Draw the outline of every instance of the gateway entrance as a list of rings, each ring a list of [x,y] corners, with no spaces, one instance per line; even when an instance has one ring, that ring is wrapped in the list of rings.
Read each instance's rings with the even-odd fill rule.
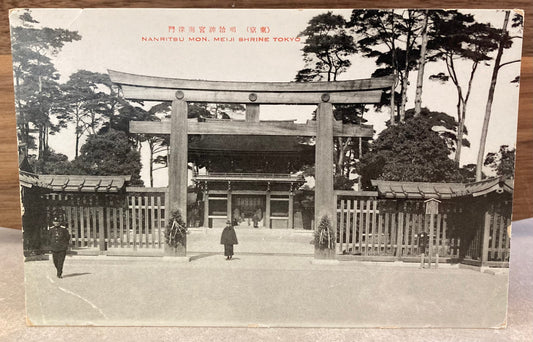
[[[315,171],[314,208],[313,214],[315,223],[324,218],[332,218],[332,231],[336,231],[336,206],[333,185],[333,137],[373,138],[373,126],[347,124],[335,120],[333,114],[333,106],[338,104],[379,103],[386,88],[392,91],[395,81],[394,77],[385,77],[344,81],[299,83],[293,82],[223,82],[156,77],[126,73],[108,70],[111,80],[121,88],[125,98],[150,101],[172,101],[172,111],[170,121],[130,122],[130,133],[170,134],[168,199],[165,207],[168,212],[176,210],[181,212],[182,216],[187,217],[188,155],[188,135],[201,135],[248,136],[252,137],[267,136],[314,137]],[[303,124],[284,121],[274,122],[260,120],[260,108],[262,104],[268,105],[272,104],[317,105],[316,119]],[[188,106],[189,102],[204,103],[244,104],[246,108],[245,120],[219,120],[215,121],[188,119]],[[291,175],[280,180],[262,176],[252,179],[257,185],[266,185],[262,191],[266,196],[293,194]],[[232,215],[232,195],[238,195],[232,188],[232,180],[226,179],[227,189],[215,195],[226,195],[227,217]],[[272,224],[270,201],[267,196],[265,205],[265,222]],[[293,201],[289,198],[289,215],[287,219],[288,228],[294,226],[294,217],[291,213]],[[277,193],[270,186],[276,184],[282,185],[286,188]],[[204,198],[208,199],[210,190],[206,186]],[[209,206],[210,200],[205,200],[204,205]],[[179,253],[185,254],[187,249],[183,248]],[[205,215],[209,217],[209,210],[204,210]]]
[[[232,208],[233,206],[232,220],[239,226],[244,227],[249,226],[256,228],[264,226],[264,214],[266,210],[266,196],[262,195],[234,195],[232,199]]]
[[[260,227],[276,229],[280,228],[291,229],[295,228],[300,229],[304,228],[302,224],[302,214],[298,206],[294,205],[295,190],[305,183],[305,179],[301,175],[276,174],[209,173],[211,174],[197,175],[192,178],[203,190],[204,216],[204,226],[211,228],[225,227],[227,220],[231,220],[241,227]]]

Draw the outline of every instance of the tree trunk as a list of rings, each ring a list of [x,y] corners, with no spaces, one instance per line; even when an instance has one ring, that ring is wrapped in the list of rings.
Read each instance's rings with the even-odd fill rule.
[[[399,120],[401,123],[405,122],[405,109],[407,98],[407,94],[406,94],[408,86],[409,69],[410,45],[411,35],[411,31],[412,30],[408,29],[405,46],[405,55],[404,76],[402,82],[401,89],[401,93],[399,113]]]
[[[465,108],[464,103],[462,106],[458,105],[460,107],[458,115],[458,120],[459,120],[458,124],[457,143],[457,147],[454,160],[459,164],[460,164],[460,160],[462,148],[462,143],[464,132],[464,114]]]
[[[458,87],[459,91],[458,96],[459,94],[459,103],[461,108],[460,112],[459,123],[459,128],[457,146],[456,159],[455,157],[456,162],[460,163],[460,159],[463,140],[465,120],[466,118],[466,111],[467,105],[471,91],[472,86],[472,82],[476,71],[479,64],[479,62],[475,62],[472,66],[472,70],[471,71],[467,89],[465,97],[463,97],[460,86]]]
[[[390,126],[395,125],[395,95],[394,86],[391,87],[390,109],[391,107],[390,118]],[[394,83],[396,82],[394,79]]]
[[[150,156],[149,167],[150,185],[150,187],[153,187],[153,165],[154,159],[153,161],[154,151],[154,146],[153,142],[149,139],[148,141],[149,145]]]
[[[44,156],[43,157],[44,145],[44,136],[43,138],[44,133],[43,126],[39,124],[38,129],[38,145],[39,143],[38,150],[38,160],[42,160]],[[40,95],[42,92],[42,78],[40,75],[38,78],[38,89]],[[39,109],[42,113],[42,105],[39,105]]]
[[[22,104],[20,98],[21,97],[20,90],[20,77],[17,72],[15,75],[15,91],[17,94],[16,98],[17,98],[16,106],[18,110],[17,113],[19,117],[17,119],[20,132],[20,138],[22,145],[27,146],[21,151],[26,158],[27,154],[27,150],[29,146],[29,140],[28,131],[26,128],[27,123],[22,109]]]
[[[337,161],[336,166],[336,174],[338,175],[342,175],[343,171],[344,156],[345,150],[344,152],[342,137],[337,137],[338,151]]]
[[[362,139],[360,136],[358,139],[358,145],[359,149],[358,154],[358,161],[360,164],[363,155],[362,148]],[[358,189],[359,191],[362,190],[362,181],[361,176],[362,175],[358,174]]]
[[[405,70],[404,71],[404,75],[401,87],[400,103],[399,114],[399,120],[401,123],[405,122],[405,109],[407,97],[408,80],[409,73],[408,66],[408,62],[406,62]],[[408,59],[408,56],[405,57]]]
[[[77,159],[79,155],[79,142],[81,134],[80,133],[80,121],[79,106],[77,105],[75,109],[75,114],[74,112],[75,118],[75,159]]]
[[[414,117],[419,117],[421,112],[422,93],[423,87],[424,75],[424,71],[426,62],[425,57],[426,59],[426,53],[428,37],[427,34],[427,29],[429,17],[428,10],[426,10],[425,13],[423,25],[422,30],[422,39],[420,49],[421,49],[420,56],[419,67],[418,71],[416,88],[415,103]]]
[[[48,141],[49,135],[49,124],[47,123],[45,123],[45,128],[44,145],[44,150],[47,151],[48,151],[49,147]]]
[[[77,133],[76,135],[75,152],[75,159],[77,159],[79,155],[79,143],[80,137]]]
[[[398,64],[396,60],[396,54],[395,39],[393,35],[391,41],[392,53],[392,66],[394,77],[393,85],[391,88],[391,111],[390,126],[395,125],[395,95],[394,91],[396,86],[396,82],[398,74],[397,70]],[[391,9],[391,31],[394,35],[395,26],[394,17],[394,9]]]
[[[482,177],[482,169],[485,150],[486,141],[488,132],[488,127],[490,120],[493,99],[502,55],[504,49],[503,45],[506,34],[510,11],[506,11],[499,44],[497,54],[491,79],[491,82],[489,90],[482,130],[480,141],[480,145],[477,158],[476,171],[476,181],[480,181]]]
[[[348,163],[344,170],[346,179],[349,179],[350,173],[351,171],[350,164]],[[354,156],[353,149],[350,149],[348,152],[348,160],[350,161],[354,159]]]
[[[43,160],[44,156],[44,128],[43,126],[39,126],[38,131],[38,141],[39,145],[38,148],[38,160]]]

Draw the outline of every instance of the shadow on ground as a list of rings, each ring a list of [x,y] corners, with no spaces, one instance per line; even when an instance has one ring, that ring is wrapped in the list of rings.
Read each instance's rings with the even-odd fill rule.
[[[83,273],[74,273],[63,275],[63,278],[74,277],[86,275],[91,274],[93,274],[89,272],[85,272]]]
[[[205,258],[216,255],[221,255],[221,253],[212,252],[210,253],[204,253],[193,256],[190,257],[190,261],[193,261],[198,260],[204,258]]]

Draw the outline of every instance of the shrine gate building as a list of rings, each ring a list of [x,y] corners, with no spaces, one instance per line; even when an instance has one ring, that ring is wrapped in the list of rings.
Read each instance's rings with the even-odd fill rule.
[[[138,75],[109,70],[110,80],[121,86],[125,99],[156,101],[172,101],[171,121],[130,122],[130,132],[146,134],[170,134],[168,205],[169,210],[179,210],[185,217],[187,209],[188,159],[191,151],[197,153],[202,151],[195,142],[189,146],[188,135],[199,135],[205,139],[218,139],[222,142],[246,139],[268,146],[282,146],[295,137],[314,137],[315,172],[314,222],[325,216],[336,218],[336,206],[333,185],[334,137],[373,138],[373,127],[343,123],[333,118],[333,104],[371,104],[380,102],[384,91],[391,88],[394,83],[393,77],[386,77],[345,81],[300,83],[290,82],[240,82],[191,80]],[[268,172],[260,167],[254,170],[244,170],[234,167],[227,172],[193,176],[195,180],[204,186],[204,224],[217,225],[236,214],[247,220],[260,210],[261,226],[294,228],[293,191],[303,183],[303,178],[284,173]],[[301,124],[290,121],[260,121],[260,104],[294,104],[317,105],[316,120]],[[188,118],[188,102],[199,103],[225,103],[244,104],[246,108],[245,120],[202,120]],[[303,145],[285,151],[293,154],[307,150]],[[260,157],[262,153],[277,153],[268,149],[262,151],[258,149],[252,158]],[[242,150],[235,153],[251,152]]]

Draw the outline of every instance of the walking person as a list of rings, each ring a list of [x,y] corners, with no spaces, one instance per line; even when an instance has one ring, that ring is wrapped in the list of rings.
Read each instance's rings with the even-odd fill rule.
[[[52,222],[52,226],[49,230],[50,236],[50,245],[52,252],[54,265],[57,271],[57,277],[62,279],[63,266],[67,250],[69,246],[70,240],[70,235],[67,228],[61,224],[61,217],[58,215],[54,215]]]
[[[226,222],[227,226],[224,229],[221,236],[221,240],[220,243],[224,245],[224,255],[226,256],[226,260],[231,260],[234,253],[233,252],[233,245],[238,244],[237,236],[232,223],[230,219]]]

